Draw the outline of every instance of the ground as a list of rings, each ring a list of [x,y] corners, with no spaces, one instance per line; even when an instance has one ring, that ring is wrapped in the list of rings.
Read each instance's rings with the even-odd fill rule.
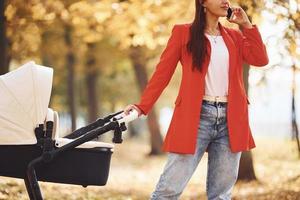
[[[96,200],[147,200],[153,190],[166,161],[166,155],[152,157],[148,157],[149,147],[146,142],[135,139],[127,139],[121,144],[116,146],[112,155],[109,178],[107,184],[102,187],[90,186],[86,188],[64,184],[40,183],[43,194],[45,199],[54,200],[81,200],[85,199]],[[277,139],[260,138],[256,140],[257,147],[252,151],[254,160],[254,166],[256,174],[258,180],[250,182],[237,182],[233,191],[233,200],[300,200],[300,161],[296,149],[296,143],[287,140]],[[180,200],[205,200],[205,184],[207,155],[205,154],[200,163],[195,173],[181,196]],[[23,181],[19,179],[0,177],[0,200],[4,199],[19,200],[28,199],[25,187]]]

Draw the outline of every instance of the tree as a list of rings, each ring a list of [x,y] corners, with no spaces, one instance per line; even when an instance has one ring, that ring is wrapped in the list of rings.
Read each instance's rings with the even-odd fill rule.
[[[130,51],[130,55],[131,59],[133,62],[134,69],[141,94],[146,87],[148,81],[147,74],[144,63],[145,63],[145,57],[143,53],[142,47],[131,47]],[[161,135],[157,118],[156,113],[154,109],[152,109],[148,115],[148,119],[147,121],[150,133],[151,150],[149,154],[154,155],[161,154],[161,146],[163,141]]]
[[[292,134],[292,139],[296,141],[299,157],[300,159],[300,145],[299,132],[297,123],[296,112],[296,104],[295,97],[297,89],[296,79],[296,75],[299,71],[299,64],[300,54],[298,50],[299,46],[299,42],[296,41],[300,39],[300,14],[299,1],[293,0],[294,1],[279,0],[275,0],[272,5],[267,8],[269,12],[275,15],[278,23],[284,21],[288,24],[285,30],[284,38],[280,43],[285,47],[286,51],[284,54],[289,54],[290,56],[292,74],[293,74],[292,80],[292,84],[291,88],[292,92],[291,106],[292,110],[291,116]]]
[[[165,1],[161,2],[132,0],[134,1],[121,1],[123,2],[113,4],[114,14],[113,19],[110,24],[109,31],[116,35],[120,45],[120,48],[127,52],[132,61],[139,90],[142,92],[148,82],[146,66],[147,57],[147,50],[154,50],[155,48],[165,44],[166,39],[168,36],[162,34],[165,33],[170,32],[170,25],[175,23],[178,19],[182,18],[182,20],[186,19],[186,10],[182,9],[182,7],[187,7],[190,3],[183,2]],[[153,108],[148,115],[147,122],[150,134],[150,138],[151,150],[149,154],[152,155],[161,154],[162,137],[160,132],[159,125],[155,108]],[[165,42],[161,42],[163,38]],[[119,23],[121,21],[124,23]]]
[[[71,35],[72,31],[72,27],[66,23],[65,28],[65,36],[64,36],[67,49],[66,59],[67,75],[68,73],[67,80],[68,90],[67,88],[68,94],[67,98],[68,100],[69,110],[71,117],[72,130],[73,132],[76,128],[76,110],[75,91],[75,85],[74,81],[75,77],[75,62],[74,48],[72,44],[72,37]]]
[[[8,39],[6,35],[6,25],[7,21],[5,16],[6,0],[2,0],[1,2],[0,0],[0,48],[0,75],[8,72],[9,63],[8,50]]]
[[[238,176],[238,180],[245,180],[249,181],[252,180],[256,180],[256,177],[253,164],[253,159],[251,151],[244,151],[246,152],[242,152],[240,163]],[[263,4],[263,1],[243,1],[237,0],[236,3],[238,3],[246,12],[249,17],[250,21],[254,21],[252,19],[254,18],[258,20],[260,16],[259,15],[260,12]],[[243,67],[244,86],[247,93],[248,93],[248,88],[249,68],[250,67],[248,64],[244,64]],[[241,27],[238,28],[241,29]]]
[[[96,64],[95,51],[95,43],[91,43],[87,45],[88,47],[86,58],[87,59],[86,64],[86,71],[85,69],[86,78],[87,98],[88,98],[87,102],[88,110],[88,119],[89,123],[90,123],[96,120],[98,115],[98,110],[97,85],[97,79],[99,71],[97,68]]]

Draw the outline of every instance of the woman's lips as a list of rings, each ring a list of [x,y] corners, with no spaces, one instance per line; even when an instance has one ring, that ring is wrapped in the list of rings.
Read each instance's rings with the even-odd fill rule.
[[[226,9],[230,8],[229,7],[229,5],[227,4],[223,4],[223,6],[221,6],[221,8]]]

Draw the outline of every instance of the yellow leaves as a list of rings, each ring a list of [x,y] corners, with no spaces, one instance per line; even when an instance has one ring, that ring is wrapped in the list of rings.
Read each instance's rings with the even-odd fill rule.
[[[291,55],[291,56],[296,58],[298,56],[299,58],[300,53],[299,51],[300,49],[296,43],[296,41],[289,41],[289,45],[288,49],[289,47],[289,51]]]
[[[16,12],[17,8],[10,4],[6,7],[5,14],[5,15],[8,21],[12,20],[12,19],[14,16]]]
[[[32,56],[39,50],[41,41],[40,34],[40,30],[38,26],[35,24],[31,23],[21,28],[20,31],[22,31],[22,35],[18,32],[10,32],[11,36],[14,39],[11,45],[11,51],[14,55],[14,59],[19,60],[25,60]]]
[[[33,5],[31,8],[32,16],[32,18],[37,20],[42,19],[44,18],[42,17],[44,17],[46,13],[46,9],[42,3],[38,3],[40,4]]]
[[[69,21],[69,12],[65,9],[64,8],[61,12],[60,16],[62,21],[66,22]]]
[[[171,32],[171,25],[177,22],[182,16],[183,21],[184,19],[183,14],[185,13],[183,8],[188,6],[190,2],[169,0],[165,1],[155,0],[147,0],[143,1],[137,0],[132,0],[119,3],[112,4],[113,10],[120,10],[120,12],[114,14],[111,19],[107,30],[110,34],[114,35],[119,42],[122,49],[130,48],[130,46],[144,46],[151,50],[155,49],[159,45],[164,45],[166,42],[167,36],[169,36]],[[161,41],[163,37],[165,40]]]
[[[75,3],[70,6],[69,10],[72,15],[76,15],[81,17],[83,18],[87,18],[92,21],[96,22],[101,23],[108,19],[111,15],[112,8],[111,7],[111,3],[108,2],[110,1],[104,1],[93,3],[89,3],[85,1],[80,1],[82,2]]]
[[[104,26],[108,19],[111,17],[112,9],[110,1],[100,2],[94,2],[81,1],[72,4],[69,8],[69,13],[71,22],[75,29],[75,33],[78,37],[82,38],[84,42],[93,43],[101,40],[103,37]]]
[[[297,13],[292,14],[292,18],[296,20],[300,20],[300,13],[299,12],[295,12]]]
[[[130,45],[135,46],[145,46],[152,50],[157,46],[155,41],[153,39],[152,34],[151,32],[148,32],[144,33],[135,35],[132,39],[132,44]]]
[[[76,32],[80,34],[82,34],[78,36],[82,36],[83,41],[87,43],[94,43],[101,40],[102,39],[102,35],[100,34],[98,33],[100,32],[94,31],[85,31],[87,32],[81,31],[83,32]]]
[[[87,19],[83,18],[80,16],[74,16],[71,21],[74,26],[83,26],[87,24],[88,24],[88,23]]]
[[[159,0],[144,0],[146,1],[135,0],[119,2],[114,0],[98,1],[63,1],[55,0],[51,1],[33,0],[28,1],[26,5],[21,1],[16,0],[10,2],[6,10],[6,15],[9,22],[13,24],[12,29],[7,31],[12,35],[14,30],[18,27],[25,26],[30,23],[36,23],[39,29],[44,32],[44,28],[40,25],[48,25],[67,24],[73,27],[73,34],[82,41],[88,43],[94,43],[103,39],[104,35],[108,35],[120,44],[120,49],[125,49],[131,46],[145,46],[150,49],[154,49],[159,45],[164,45],[171,30],[171,25],[179,19],[183,12],[183,7],[189,3],[172,0],[163,1]],[[164,43],[162,38],[165,38]]]
[[[263,20],[260,14],[261,13],[254,13],[252,16],[252,22],[256,24],[257,25],[259,25]]]
[[[111,16],[111,12],[106,12],[96,11],[93,16],[94,16],[95,20],[96,18],[97,23],[102,23]]]
[[[142,17],[137,20],[137,24],[139,28],[146,28],[149,24],[148,19],[146,17]]]
[[[112,3],[111,6],[113,10],[116,14],[122,14],[123,13],[123,9],[120,5],[120,3]]]

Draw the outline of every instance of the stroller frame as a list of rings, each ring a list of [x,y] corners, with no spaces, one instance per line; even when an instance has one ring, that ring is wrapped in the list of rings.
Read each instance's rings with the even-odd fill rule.
[[[113,143],[122,143],[122,132],[127,129],[125,124],[139,117],[137,111],[132,110],[132,114],[126,115],[121,111],[110,115],[75,131],[63,138],[58,136],[59,118],[58,113],[49,108],[53,78],[53,69],[49,67],[38,65],[31,61],[6,74],[0,76],[0,94],[2,98],[0,100],[0,156],[1,160],[0,171],[0,176],[24,179],[27,191],[31,200],[39,200],[43,199],[38,180],[39,181],[80,185],[85,187],[89,185],[102,186],[107,183],[110,166],[111,156],[115,145],[103,142],[89,141],[94,139],[108,131],[114,130]]]
[[[43,130],[43,125],[41,125],[35,129],[35,133],[38,139],[38,144],[43,150],[43,154],[31,161],[28,165],[26,173],[24,180],[29,197],[32,200],[41,200],[43,199],[41,191],[39,186],[38,179],[36,173],[36,167],[43,163],[49,163],[53,162],[56,158],[60,156],[66,152],[84,143],[94,139],[103,134],[109,131],[114,130],[114,136],[112,140],[113,143],[122,143],[122,131],[127,130],[125,122],[120,123],[114,117],[124,111],[121,111],[110,115],[102,119],[101,118],[89,125],[85,127],[79,129],[66,136],[65,138],[73,139],[76,138],[76,139],[69,143],[59,148],[55,148],[55,144],[51,137],[53,129],[53,122],[46,122],[46,131]],[[82,185],[85,187],[87,185]]]

